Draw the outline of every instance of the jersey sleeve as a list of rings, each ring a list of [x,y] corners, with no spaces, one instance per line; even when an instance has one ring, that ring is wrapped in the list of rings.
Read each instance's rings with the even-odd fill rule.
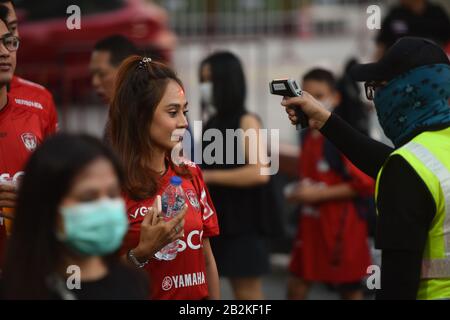
[[[347,158],[343,157],[345,166],[348,174],[349,174],[350,178],[348,182],[352,187],[359,195],[364,197],[368,196],[372,196],[374,194],[374,190],[375,184],[373,179],[364,173],[351,163]]]
[[[58,117],[56,108],[53,97],[51,93],[47,91],[48,95],[47,96],[47,101],[46,105],[48,106],[48,117],[49,117],[48,121],[47,126],[45,129],[45,136],[49,136],[57,132],[58,130]]]
[[[219,225],[216,210],[210,195],[207,187],[203,179],[202,173],[200,168],[197,165],[195,168],[195,183],[200,200],[200,206],[202,214],[203,224],[204,237],[211,237],[219,235]]]

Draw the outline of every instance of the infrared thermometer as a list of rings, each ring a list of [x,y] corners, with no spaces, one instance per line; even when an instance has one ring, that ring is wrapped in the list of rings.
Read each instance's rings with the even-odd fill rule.
[[[296,80],[292,79],[275,79],[270,82],[270,90],[271,94],[278,95],[286,97],[294,97],[302,95],[302,91]],[[289,107],[290,109],[295,111],[298,121],[296,125],[297,130],[307,128],[308,126],[308,118],[304,112],[300,109],[295,107]]]

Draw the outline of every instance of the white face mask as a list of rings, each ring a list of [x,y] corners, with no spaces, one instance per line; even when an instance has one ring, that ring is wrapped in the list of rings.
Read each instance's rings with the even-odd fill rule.
[[[206,105],[213,105],[213,87],[212,82],[204,82],[200,84],[200,96],[202,103],[204,103]]]
[[[212,82],[204,82],[200,84],[200,95],[201,101],[204,105],[205,109],[203,111],[203,119],[206,120],[217,113],[216,109],[213,104],[213,87]]]
[[[331,111],[335,109],[335,105],[329,100],[331,99],[328,99],[324,100],[320,100],[320,102],[322,105],[326,110]]]
[[[124,200],[120,198],[114,199],[102,199],[86,203],[82,203],[67,207],[61,207],[60,210],[64,228],[64,236],[57,231],[57,238],[81,254],[91,256],[102,256],[111,253],[119,248],[128,229],[128,222]]]

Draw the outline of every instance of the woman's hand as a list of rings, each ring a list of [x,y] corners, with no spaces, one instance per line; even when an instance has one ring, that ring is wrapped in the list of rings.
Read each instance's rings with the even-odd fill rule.
[[[143,261],[148,259],[165,246],[178,239],[181,239],[184,235],[184,219],[187,208],[187,204],[185,204],[180,213],[169,221],[164,221],[162,217],[161,201],[161,197],[157,195],[157,199],[149,209],[144,219],[141,224],[140,239],[138,246],[133,251],[138,260]]]
[[[302,110],[306,115],[309,119],[309,126],[314,129],[320,130],[326,122],[332,113],[324,108],[315,98],[305,91],[303,91],[303,95],[298,97],[284,97],[281,104],[285,107],[290,119],[292,124],[296,124],[298,120],[295,114],[295,109],[297,108]]]
[[[319,185],[312,185],[310,186],[302,186],[297,190],[296,195],[297,200],[301,203],[308,204],[316,204],[322,202],[322,194],[324,190],[324,187]]]
[[[289,193],[286,197],[289,202],[301,203],[306,204],[315,204],[319,203],[323,201],[323,195],[326,188],[325,184],[319,183],[312,183],[305,181],[299,184],[291,193]]]

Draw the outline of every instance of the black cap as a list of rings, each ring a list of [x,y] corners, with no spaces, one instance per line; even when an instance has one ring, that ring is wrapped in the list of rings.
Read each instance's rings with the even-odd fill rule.
[[[424,38],[414,37],[405,37],[396,41],[396,43],[389,48],[381,59],[377,63],[361,64],[354,65],[349,71],[352,78],[356,81],[389,81],[398,76],[408,71],[421,66],[436,64],[450,64],[449,58],[442,48],[432,41]]]

